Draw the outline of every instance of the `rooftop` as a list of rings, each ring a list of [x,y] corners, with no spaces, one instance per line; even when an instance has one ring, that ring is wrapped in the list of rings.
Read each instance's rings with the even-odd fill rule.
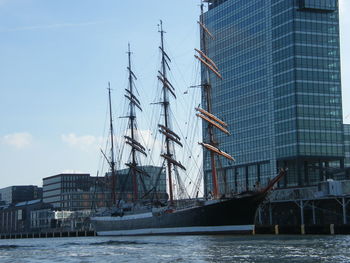
[[[75,176],[90,176],[90,174],[86,173],[62,173],[60,174],[59,174],[43,178],[43,180],[48,179],[54,178],[57,177]]]

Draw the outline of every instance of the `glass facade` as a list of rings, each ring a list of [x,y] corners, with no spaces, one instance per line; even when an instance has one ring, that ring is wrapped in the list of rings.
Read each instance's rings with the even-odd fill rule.
[[[331,162],[337,162],[343,166],[344,154],[340,73],[338,4],[336,0],[257,0],[251,1],[233,0],[210,1],[209,8],[204,16],[205,24],[216,37],[213,41],[208,38],[208,54],[215,62],[221,71],[224,80],[217,79],[213,73],[211,79],[212,89],[213,113],[228,123],[233,135],[230,137],[217,133],[216,136],[222,150],[235,156],[236,162],[221,161],[220,164],[225,176],[231,191],[247,190],[264,185],[276,175],[278,167],[288,167],[288,174],[280,186],[312,185],[318,182],[322,176],[321,170],[314,167],[327,166]],[[207,191],[211,189],[210,164],[209,158],[205,155],[204,169],[208,171],[205,182]]]
[[[338,6],[338,2],[335,0],[300,0],[300,7],[304,9],[315,9],[321,11],[336,11]]]
[[[350,167],[350,124],[344,124],[344,135],[345,153],[345,165],[346,167]]]

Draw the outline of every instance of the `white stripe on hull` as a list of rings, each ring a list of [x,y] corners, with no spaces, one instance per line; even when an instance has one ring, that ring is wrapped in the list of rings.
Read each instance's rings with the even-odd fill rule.
[[[232,233],[236,232],[241,233],[245,232],[248,233],[252,233],[254,229],[254,225],[234,225],[230,226],[210,226],[188,227],[166,228],[152,228],[140,229],[126,230],[104,231],[99,231],[96,233],[100,236],[116,236],[149,235],[172,234],[184,234],[207,233],[223,233],[228,232]]]
[[[149,218],[153,216],[151,211],[147,213],[138,214],[130,215],[126,215],[121,217],[119,216],[115,217],[111,216],[100,216],[92,217],[91,220],[94,221],[121,221],[132,220],[136,219]]]

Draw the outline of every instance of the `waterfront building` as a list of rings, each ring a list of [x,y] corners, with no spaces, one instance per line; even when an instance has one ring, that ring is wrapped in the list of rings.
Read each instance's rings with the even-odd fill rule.
[[[339,28],[339,13],[337,0],[208,0],[209,6],[204,20],[207,27],[216,38],[207,40],[209,57],[214,60],[223,75],[223,80],[217,79],[213,73],[211,79],[212,89],[213,113],[228,123],[233,135],[230,137],[217,133],[216,137],[222,150],[235,156],[236,162],[222,160],[222,169],[218,171],[219,180],[225,180],[233,192],[247,190],[264,185],[277,174],[278,167],[288,167],[288,173],[280,183],[279,187],[294,187],[314,185],[325,179],[325,167],[344,167],[344,139],[340,71]],[[205,184],[206,193],[212,189],[209,156],[204,156]]]
[[[166,185],[166,177],[165,170],[161,167],[153,166],[149,165],[139,166],[143,172],[142,177],[137,177],[137,184],[139,196],[138,198],[150,198],[147,194],[148,192],[152,192],[152,195],[156,195],[158,198],[167,200]],[[116,193],[122,193],[121,197],[126,201],[131,201],[133,197],[133,185],[132,178],[129,173],[131,172],[129,168],[116,171],[116,176],[118,184],[116,186]],[[108,173],[108,177],[111,175]]]
[[[15,203],[27,201],[37,199],[41,199],[42,197],[42,188],[33,185],[29,185],[27,186],[11,186],[4,188],[0,189],[0,201],[4,202],[6,204],[15,204]]]
[[[22,232],[22,233],[31,231],[31,212],[35,210],[42,209],[51,209],[51,205],[45,204],[39,198],[38,200],[34,200],[22,202],[16,204],[12,204],[3,206],[0,206],[0,233],[17,233]]]
[[[43,202],[52,204],[55,209],[71,211],[80,210],[90,210],[97,207],[106,207],[110,206],[111,198],[110,189],[108,189],[108,184],[104,178],[91,177],[90,174],[80,174],[76,173],[74,174],[60,174],[44,178],[43,179]]]
[[[54,212],[54,216],[55,220],[54,220],[56,228],[61,230],[63,229],[66,231],[74,231],[81,230],[79,231],[91,230],[92,227],[89,221],[89,219],[91,215],[91,211],[90,210],[68,211],[64,210],[62,211],[56,211]]]
[[[30,229],[33,231],[41,231],[44,229],[48,229],[52,228],[56,226],[55,219],[55,213],[52,209],[51,207],[45,208],[40,207],[36,209],[33,209],[30,213]]]
[[[103,177],[92,177],[88,174],[60,174],[49,177],[43,178],[43,202],[52,204],[55,209],[70,211],[83,210],[89,210],[106,207],[111,207],[112,203],[112,181],[110,173]],[[166,179],[164,170],[154,166],[141,166],[137,168],[143,170],[145,174],[138,185],[139,188],[140,198],[144,197],[148,190],[154,190],[151,192],[161,198],[167,199],[166,188]],[[132,179],[129,173],[129,169],[116,170],[116,197],[122,199],[127,202],[132,200]],[[153,188],[157,185],[156,189]]]
[[[72,194],[74,193],[89,192],[90,188],[93,183],[92,179],[89,174],[60,174],[49,177],[43,178],[43,202],[52,204],[54,208],[65,208],[66,206],[65,199],[68,198],[67,195],[68,193]]]

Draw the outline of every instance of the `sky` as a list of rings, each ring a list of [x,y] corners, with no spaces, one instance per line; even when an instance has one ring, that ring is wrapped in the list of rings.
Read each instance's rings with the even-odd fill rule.
[[[174,82],[179,94],[185,94],[189,86],[198,84],[198,79],[194,79],[194,47],[198,47],[199,42],[197,21],[199,13],[199,0],[151,0],[147,1],[133,0],[62,0],[58,1],[36,0],[0,0],[0,188],[12,185],[42,185],[42,178],[65,172],[83,172],[95,175],[100,165],[100,147],[106,134],[107,86],[111,83],[114,114],[116,121],[125,111],[124,90],[127,86],[127,44],[131,43],[134,72],[138,76],[137,85],[140,95],[140,99],[146,113],[154,97],[154,91],[157,81],[156,76],[159,65],[159,37],[158,28],[159,20],[163,19],[167,50],[172,59]],[[340,0],[342,78],[344,122],[350,123],[350,106],[347,99],[350,95],[350,75],[346,74],[350,68],[350,50],[345,43],[350,43],[350,17],[343,15],[350,12],[350,1]],[[148,119],[144,117],[139,121],[146,126]],[[174,106],[184,111],[183,103]],[[121,125],[117,124],[116,131],[121,130]]]

